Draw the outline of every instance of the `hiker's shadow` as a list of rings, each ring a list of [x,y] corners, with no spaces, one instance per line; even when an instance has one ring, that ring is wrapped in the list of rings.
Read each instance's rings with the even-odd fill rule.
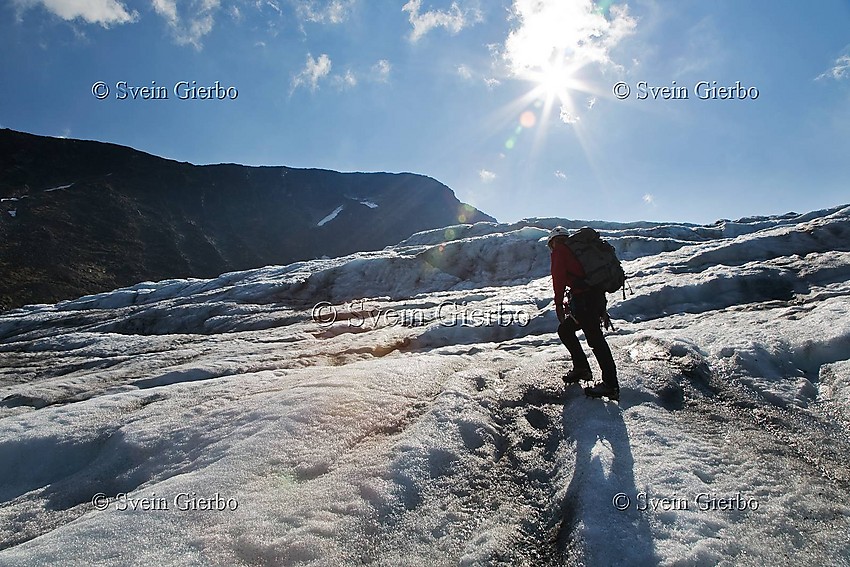
[[[621,408],[618,404],[586,399],[581,395],[563,407],[563,430],[567,442],[574,442],[576,454],[575,469],[563,502],[564,518],[559,537],[559,546],[567,556],[582,560],[589,565],[656,565],[658,562],[647,512],[635,510],[637,491],[634,476],[634,460]],[[625,511],[616,506],[624,507],[626,500],[620,495],[625,495],[631,503]]]

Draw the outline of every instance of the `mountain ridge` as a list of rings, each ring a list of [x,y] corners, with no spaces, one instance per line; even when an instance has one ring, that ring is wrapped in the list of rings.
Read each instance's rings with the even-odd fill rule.
[[[462,222],[495,221],[492,217],[458,200],[450,188],[431,177],[410,173],[343,173],[325,169],[227,164],[195,165],[104,142],[43,137],[5,129],[0,130],[0,268],[6,276],[0,284],[0,309],[71,298],[146,281],[181,277],[213,277],[225,272],[384,248],[417,232]]]

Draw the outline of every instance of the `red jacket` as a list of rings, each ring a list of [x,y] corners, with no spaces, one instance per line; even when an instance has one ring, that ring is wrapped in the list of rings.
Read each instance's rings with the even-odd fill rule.
[[[553,242],[550,259],[550,266],[555,297],[555,305],[563,305],[566,287],[570,287],[572,293],[579,294],[587,289],[580,284],[579,280],[582,280],[586,275],[583,268],[574,254],[567,245],[557,240]]]

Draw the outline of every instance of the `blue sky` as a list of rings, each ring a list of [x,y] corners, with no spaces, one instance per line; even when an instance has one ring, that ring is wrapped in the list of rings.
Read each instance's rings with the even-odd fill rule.
[[[0,22],[0,126],[33,133],[114,142],[180,161],[326,168],[344,171],[410,171],[429,175],[449,185],[464,200],[506,222],[535,215],[587,219],[711,222],[715,219],[810,210],[850,201],[850,2],[631,1],[549,0],[478,1],[378,0],[4,0]],[[236,100],[178,100],[173,87],[180,81],[237,88]],[[695,86],[698,82],[758,89],[758,99],[701,100]],[[117,100],[117,82],[135,86],[165,86],[167,100]],[[683,87],[672,100],[638,99],[642,82],[655,87]],[[103,101],[93,95],[91,85],[102,80],[111,90]],[[616,99],[613,90],[620,81],[630,88],[628,98]]]

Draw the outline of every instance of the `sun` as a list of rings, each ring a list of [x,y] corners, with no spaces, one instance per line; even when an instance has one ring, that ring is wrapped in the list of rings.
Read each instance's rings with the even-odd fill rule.
[[[581,119],[581,106],[579,101],[585,94],[591,95],[585,108],[591,108],[596,102],[596,97],[599,91],[585,76],[586,59],[573,57],[568,53],[554,49],[543,49],[531,56],[525,57],[524,65],[512,71],[514,77],[530,85],[529,89],[501,109],[495,122],[500,123],[504,120],[510,121],[514,129],[505,143],[505,148],[510,151],[516,146],[519,136],[523,131],[534,130],[532,153],[537,151],[545,144],[548,130],[554,122],[562,122],[572,128],[584,147]]]
[[[544,128],[552,114],[559,117],[561,121],[574,126],[578,120],[578,111],[576,99],[583,93],[588,93],[593,90],[578,77],[582,66],[579,62],[567,58],[560,54],[548,59],[533,67],[527,68],[521,73],[520,77],[532,84],[531,88],[522,99],[526,104],[535,103],[540,108],[538,121]]]
[[[526,101],[534,101],[541,106],[541,118],[545,123],[553,112],[560,117],[576,115],[576,103],[574,99],[582,93],[590,90],[578,76],[582,66],[580,61],[567,57],[562,53],[550,54],[549,58],[543,59],[539,58],[536,65],[526,67],[518,76],[532,85],[531,90],[522,98]]]
[[[557,99],[562,104],[568,101],[570,91],[578,89],[579,85],[574,76],[575,69],[568,66],[564,60],[558,59],[548,61],[536,69],[527,71],[526,79],[537,85],[534,91],[535,95],[543,99],[550,104]]]
[[[571,75],[565,65],[545,65],[538,73],[537,81],[544,94],[548,97],[554,97],[563,98],[564,94],[568,92],[573,83]]]

